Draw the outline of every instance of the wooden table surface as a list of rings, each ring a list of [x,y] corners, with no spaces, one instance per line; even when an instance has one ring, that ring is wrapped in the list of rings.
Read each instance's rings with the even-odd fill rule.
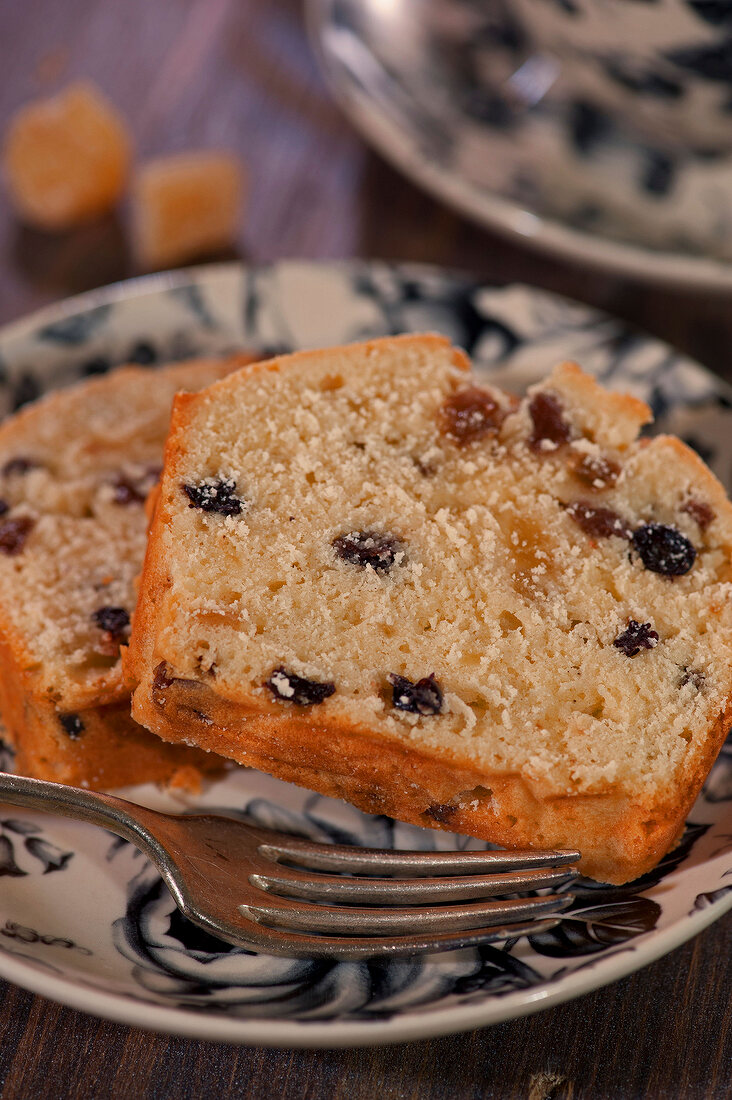
[[[140,157],[191,147],[222,146],[236,149],[249,165],[250,191],[237,253],[253,263],[285,257],[325,258],[359,256],[427,261],[470,269],[495,282],[521,280],[573,296],[629,319],[732,378],[732,294],[662,290],[539,255],[472,225],[426,196],[369,151],[328,97],[306,44],[300,4],[292,0],[18,0],[0,5],[0,132],[18,105],[81,74],[96,80],[129,119]],[[198,1097],[417,1100],[477,1098],[676,1098],[710,1100],[732,1096],[729,957],[732,944],[732,917],[728,917],[650,967],[607,988],[551,1010],[470,1034],[390,1047],[348,1051],[275,1051],[169,1038],[101,1021],[0,982],[0,1098],[107,1098],[194,1100]],[[18,225],[3,196],[0,200],[0,323],[49,302],[135,273],[125,245],[124,214],[55,239]]]

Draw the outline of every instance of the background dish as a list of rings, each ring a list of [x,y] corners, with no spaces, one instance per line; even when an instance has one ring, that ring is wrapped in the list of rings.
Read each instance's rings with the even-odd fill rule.
[[[561,930],[526,941],[419,961],[331,965],[306,961],[276,960],[219,944],[181,919],[157,875],[133,848],[94,828],[16,810],[2,813],[0,824],[0,976],[75,1007],[135,1025],[213,1039],[282,1046],[333,1046],[393,1042],[471,1028],[528,1013],[604,985],[666,953],[732,907],[732,746],[727,744],[692,814],[682,843],[656,871],[625,887],[607,888],[583,881]],[[0,333],[1,399],[4,411],[18,407],[47,389],[131,360],[151,365],[171,358],[243,345],[267,353],[411,330],[437,329],[468,350],[479,368],[508,388],[523,389],[562,358],[575,358],[611,386],[627,389],[651,402],[662,426],[678,432],[699,449],[729,486],[732,481],[731,391],[711,375],[659,342],[635,333],[605,315],[526,286],[492,287],[432,268],[360,262],[322,265],[295,261],[252,270],[230,265],[146,278],[83,296],[9,326]],[[443,848],[480,843],[393,823],[244,769],[208,787],[201,799],[173,798],[149,787],[136,789],[134,798],[160,807],[227,806],[271,825],[352,843]]]
[[[362,133],[388,159],[426,189],[484,225],[518,237],[525,244],[623,274],[687,286],[732,287],[732,156],[703,150],[688,152],[645,141],[565,87],[558,64],[530,50],[506,0],[418,0],[411,4],[388,5],[376,0],[309,0],[311,36],[334,96]],[[632,74],[617,73],[617,80],[631,81]],[[645,94],[659,97],[655,85]]]

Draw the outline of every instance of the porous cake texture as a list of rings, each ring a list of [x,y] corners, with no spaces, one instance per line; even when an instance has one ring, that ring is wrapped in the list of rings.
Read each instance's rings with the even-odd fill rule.
[[[632,397],[607,392],[572,363],[562,365],[520,401],[472,377],[465,356],[437,336],[410,336],[297,354],[246,367],[198,394],[177,397],[127,656],[135,719],[169,741],[199,746],[375,812],[512,846],[578,847],[586,874],[611,882],[624,882],[651,868],[674,843],[726,733],[732,699],[732,510],[720,485],[695,454],[675,438],[637,439],[650,410]]]
[[[127,640],[146,539],[145,498],[159,477],[173,397],[178,390],[204,387],[251,358],[243,355],[229,360],[203,360],[155,370],[131,366],[47,396],[0,425],[0,713],[16,752],[16,770],[35,777],[76,784],[110,786],[169,778],[183,767],[211,768],[215,761],[205,754],[164,743],[133,722],[120,664],[120,644]]]

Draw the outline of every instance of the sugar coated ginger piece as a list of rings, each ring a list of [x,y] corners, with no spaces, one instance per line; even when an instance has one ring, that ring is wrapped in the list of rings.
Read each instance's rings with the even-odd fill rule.
[[[79,80],[53,97],[31,102],[17,112],[9,126],[3,152],[5,176],[13,203],[24,220],[43,229],[60,231],[92,219],[110,210],[120,198],[128,176],[132,144],[125,122],[97,88],[90,82]]]
[[[132,204],[132,228],[134,249],[139,263],[146,268],[158,268],[178,264],[230,245],[235,237],[243,179],[241,165],[235,157],[228,153],[199,151],[167,156],[150,161],[139,170],[133,183]]]

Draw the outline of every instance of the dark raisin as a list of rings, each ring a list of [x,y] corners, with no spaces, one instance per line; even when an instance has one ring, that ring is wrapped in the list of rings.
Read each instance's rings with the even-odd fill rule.
[[[584,455],[571,472],[590,489],[594,491],[603,491],[614,486],[621,472],[621,466],[610,459],[600,456]]]
[[[322,703],[326,699],[335,693],[336,688],[334,682],[320,682],[306,679],[288,671],[283,667],[277,667],[270,675],[264,685],[280,700],[290,702],[303,707]]]
[[[659,634],[653,629],[651,623],[640,623],[631,618],[628,622],[627,628],[614,640],[613,645],[629,657],[633,657],[639,653],[641,649],[652,649],[658,644]]]
[[[570,425],[562,418],[563,406],[557,397],[550,393],[540,392],[532,397],[529,404],[529,411],[533,424],[532,432],[529,438],[529,445],[531,449],[539,452],[547,450],[552,450],[567,443],[570,437]],[[546,447],[545,442],[551,446]]]
[[[198,508],[206,512],[230,516],[241,514],[245,502],[235,495],[236,487],[236,482],[228,478],[219,478],[202,482],[198,485],[183,484],[183,489],[190,501],[189,507]]]
[[[398,709],[422,715],[432,715],[441,713],[443,702],[443,693],[433,674],[414,682],[397,674],[389,674],[387,678],[393,689],[392,702],[393,706]]]
[[[17,456],[7,461],[2,468],[2,475],[7,476],[22,475],[31,470],[39,467],[39,463],[32,459],[22,456]]]
[[[700,691],[704,683],[706,678],[704,673],[698,670],[691,668],[684,668],[682,674],[679,684],[680,689],[690,683],[692,684],[696,691]]]
[[[596,506],[584,501],[576,501],[569,505],[567,511],[583,531],[591,537],[607,538],[614,536],[629,540],[633,537],[632,531],[619,514],[611,509]]]
[[[125,634],[127,629],[130,625],[130,616],[125,608],[112,606],[103,606],[95,611],[92,615],[92,619],[101,630],[108,633],[115,639],[121,639]]]
[[[709,505],[702,501],[694,499],[690,499],[681,507],[681,511],[687,513],[695,520],[702,531],[706,530],[715,517],[715,513]]]
[[[0,516],[6,514],[10,509],[10,505],[4,500],[0,498]]]
[[[369,531],[355,531],[334,539],[332,545],[340,558],[350,563],[364,567],[369,566],[377,572],[386,572],[393,566],[399,555],[403,556],[404,550],[402,542],[395,536]]]
[[[640,526],[633,534],[633,544],[640,556],[644,566],[649,570],[667,576],[678,576],[687,573],[692,567],[696,558],[696,550],[690,541],[673,526],[655,523]]]
[[[440,411],[445,433],[460,444],[465,444],[481,438],[499,429],[503,417],[500,406],[488,392],[477,387],[470,387],[456,393],[446,400]]]
[[[60,724],[70,739],[75,740],[81,736],[85,728],[84,724],[79,715],[75,713],[58,714]]]
[[[114,502],[121,505],[144,502],[150,490],[158,480],[162,472],[162,466],[155,464],[150,464],[140,475],[133,477],[121,473],[112,484]]]
[[[457,806],[450,804],[442,804],[436,803],[428,806],[424,813],[427,816],[440,823],[449,823],[454,816],[457,810]]]
[[[116,481],[112,483],[114,502],[121,505],[127,505],[133,503],[143,503],[146,497],[140,492],[138,487],[130,480],[121,475]]]
[[[14,556],[22,551],[28,536],[35,525],[35,520],[27,516],[11,518],[0,521],[0,552],[10,556]]]

